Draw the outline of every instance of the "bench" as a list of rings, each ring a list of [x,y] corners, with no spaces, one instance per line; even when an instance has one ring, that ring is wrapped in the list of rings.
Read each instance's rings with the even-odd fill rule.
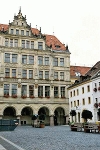
[[[70,126],[72,132],[73,131],[82,131],[82,123],[74,123],[74,124]]]
[[[86,124],[88,125],[84,125],[84,132],[89,133],[95,133],[99,132],[99,129],[97,124],[91,123]]]

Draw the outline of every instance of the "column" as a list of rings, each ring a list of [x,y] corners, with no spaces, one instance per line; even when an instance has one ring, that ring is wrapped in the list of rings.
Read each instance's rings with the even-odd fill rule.
[[[17,119],[19,119],[19,124],[18,124],[20,127],[21,123],[21,119],[20,121],[21,115],[19,115],[18,114]]]
[[[54,126],[54,115],[51,115],[50,118],[50,126]]]
[[[68,115],[64,116],[66,117],[66,124],[68,124],[69,116]]]

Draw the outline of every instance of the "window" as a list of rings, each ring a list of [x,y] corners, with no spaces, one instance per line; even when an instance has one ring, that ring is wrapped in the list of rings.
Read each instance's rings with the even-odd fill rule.
[[[14,30],[12,28],[10,33],[13,34],[14,32]]]
[[[5,53],[5,62],[9,63],[10,61],[10,54],[9,53]]]
[[[34,96],[34,85],[29,85],[29,96]]]
[[[57,80],[58,80],[58,72],[54,72],[54,79]]]
[[[27,96],[27,85],[22,85],[21,94],[21,96]]]
[[[90,86],[88,84],[87,88],[87,92],[90,92]]]
[[[82,95],[84,92],[84,87],[82,87]]]
[[[50,97],[50,86],[45,86],[45,97]]]
[[[10,77],[10,69],[9,68],[5,68],[5,77]]]
[[[25,48],[25,40],[22,40],[22,48]]]
[[[33,77],[33,70],[29,70],[29,79],[32,79]]]
[[[72,90],[70,93],[70,97],[72,97]]]
[[[23,37],[24,33],[24,30],[21,30],[21,34]]]
[[[74,107],[76,107],[76,101],[74,101]]]
[[[29,64],[34,64],[34,56],[30,56],[29,54]]]
[[[13,78],[16,77],[16,69],[12,69],[12,76]]]
[[[58,87],[54,87],[54,97],[58,97]]]
[[[45,57],[45,65],[49,65],[49,57]]]
[[[22,70],[22,78],[27,78],[27,70]]]
[[[96,103],[98,103],[98,98],[95,98]]]
[[[16,29],[16,35],[19,35],[19,31],[20,30]]]
[[[77,106],[79,106],[79,100],[77,100]]]
[[[23,64],[27,64],[27,55],[22,55],[22,62]]]
[[[95,82],[94,86],[95,84],[95,88],[97,88],[97,84]]]
[[[4,84],[4,95],[8,95],[9,97],[9,84]]]
[[[60,72],[60,80],[64,80],[64,72]]]
[[[7,37],[5,40],[5,46],[8,46],[9,44],[9,39]]]
[[[29,36],[29,31],[26,31],[26,36]]]
[[[38,63],[39,65],[43,65],[43,57],[42,56],[38,56]]]
[[[38,86],[38,97],[43,97],[43,86]]]
[[[85,99],[82,99],[82,102],[84,106],[85,104]]]
[[[54,66],[58,66],[58,58],[54,58],[53,61]]]
[[[92,98],[88,97],[88,104],[91,104],[91,99]]]
[[[100,87],[100,83],[99,81],[99,85]]]
[[[18,39],[14,39],[14,47],[18,47]]]
[[[79,90],[77,88],[77,95],[79,95]]]
[[[17,54],[12,54],[12,63],[17,63]]]
[[[12,96],[17,95],[17,84],[12,84]]]
[[[13,39],[10,39],[10,47],[13,47]]]
[[[74,89],[74,94],[73,94],[75,97],[75,91]]]
[[[49,79],[49,71],[45,71],[45,79]]]
[[[31,49],[34,49],[34,41],[31,41]]]
[[[61,98],[64,98],[65,96],[65,87],[61,87],[60,89],[61,89],[60,93],[61,91]]]
[[[60,66],[64,66],[64,58],[60,58]]]
[[[71,107],[73,107],[72,100],[71,102]]]
[[[38,42],[38,48],[39,50],[43,50],[43,42]]]
[[[39,71],[39,79],[43,79],[43,71]]]
[[[26,47],[27,49],[30,48],[30,41],[26,41]]]

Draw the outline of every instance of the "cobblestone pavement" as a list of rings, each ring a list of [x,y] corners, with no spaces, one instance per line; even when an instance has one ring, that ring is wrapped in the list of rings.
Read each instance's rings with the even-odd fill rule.
[[[100,150],[100,134],[98,133],[90,133],[78,132],[74,132],[70,131],[70,127],[68,126],[57,126],[51,127],[47,126],[44,128],[34,128],[30,126],[19,126],[13,131],[0,132],[0,136],[3,137],[17,145],[25,150]],[[17,150],[16,148],[10,149],[10,146],[8,150]],[[0,141],[1,146],[3,144],[1,140]]]

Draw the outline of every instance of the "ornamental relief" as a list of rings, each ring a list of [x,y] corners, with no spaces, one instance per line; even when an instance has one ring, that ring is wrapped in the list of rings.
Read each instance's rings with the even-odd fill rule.
[[[38,69],[41,70],[46,70],[44,69],[49,70],[50,68],[50,66],[38,66]]]
[[[32,68],[32,70],[34,65],[33,64],[31,65],[26,64],[28,65],[22,65],[22,68],[28,68],[26,69]]]
[[[6,66],[4,67],[16,68],[17,66],[17,64],[12,64],[8,63],[4,65]]]

